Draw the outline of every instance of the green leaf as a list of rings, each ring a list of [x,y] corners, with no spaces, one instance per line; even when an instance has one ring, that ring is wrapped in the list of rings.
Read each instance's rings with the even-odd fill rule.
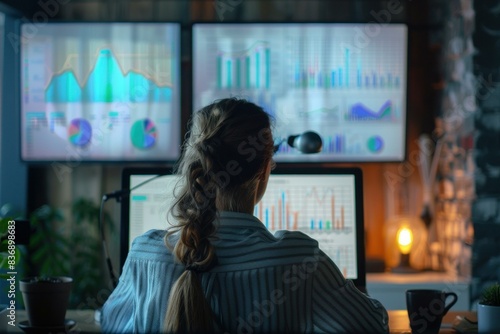
[[[496,306],[500,306],[500,284],[496,283],[492,285],[487,287],[483,290],[481,303],[483,304]]]
[[[48,249],[44,247],[39,249],[38,250],[38,251],[32,254],[32,261],[35,263],[47,262],[48,261],[43,261],[44,258],[47,257],[48,251]]]
[[[71,275],[75,281],[72,290],[71,306],[77,306],[79,302],[89,296],[96,296],[105,283],[106,276],[103,271],[102,250],[99,222],[100,206],[89,199],[81,198],[73,202],[70,219],[63,219],[61,211],[49,206],[43,206],[34,211],[30,217],[31,227],[33,231],[28,249],[31,264],[35,266],[42,275]],[[103,220],[107,230],[112,232],[114,225],[110,215],[104,212]]]

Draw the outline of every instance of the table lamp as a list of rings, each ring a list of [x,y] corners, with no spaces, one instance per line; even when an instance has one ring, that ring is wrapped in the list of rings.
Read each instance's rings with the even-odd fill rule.
[[[410,255],[411,250],[413,245],[413,233],[409,226],[403,224],[398,230],[396,234],[396,241],[397,245],[400,255],[400,259],[399,263],[396,267],[392,268],[392,272],[397,273],[414,273],[418,271],[414,268],[412,268],[409,261]]]

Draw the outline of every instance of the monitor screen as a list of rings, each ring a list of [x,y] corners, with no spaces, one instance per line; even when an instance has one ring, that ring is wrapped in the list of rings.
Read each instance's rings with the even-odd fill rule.
[[[170,208],[174,200],[174,191],[177,181],[177,177],[173,175],[170,168],[129,167],[124,169],[122,175],[122,189],[131,189],[128,197],[121,202],[121,214],[120,263],[122,267],[125,262],[126,257],[134,239],[138,236],[152,229],[166,229],[169,225],[168,221],[173,221],[168,217]]]
[[[360,271],[364,272],[363,219],[360,171],[356,169],[326,169],[322,170],[307,168],[286,170],[278,169],[270,175],[265,194],[254,210],[254,215],[259,218],[272,233],[278,230],[300,231],[318,241],[320,248],[334,261],[345,277],[354,280],[360,278]]]
[[[403,161],[405,157],[406,134],[407,72],[407,25],[396,24],[278,23],[198,23],[193,25],[192,55],[193,59],[193,109],[197,110],[217,99],[233,96],[245,98],[263,107],[275,120],[275,136],[280,139],[314,130],[323,138],[323,148],[319,154],[305,155],[286,145],[282,145],[275,158],[279,162],[320,162],[324,161],[355,162]]]
[[[180,154],[181,127],[180,92],[180,23],[58,23],[37,24],[35,33],[32,25],[27,23],[21,26],[22,41],[21,48],[21,124],[22,158],[26,161],[135,161],[162,162],[176,160]]]
[[[337,265],[345,277],[353,280],[358,287],[365,287],[365,264],[362,180],[361,170],[357,168],[307,168],[277,168],[270,176],[264,198],[254,207],[254,215],[273,233],[279,230],[300,231],[319,241],[319,246]],[[174,190],[177,178],[167,168],[126,168],[122,175],[122,189],[133,189],[128,199],[122,202],[121,251],[121,267],[125,263],[126,257],[134,238],[151,229],[162,229],[168,227],[167,216],[174,197]]]

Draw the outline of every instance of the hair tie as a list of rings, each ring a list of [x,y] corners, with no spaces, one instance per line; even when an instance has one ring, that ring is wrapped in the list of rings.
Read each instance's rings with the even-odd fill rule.
[[[218,264],[218,259],[214,254],[214,257],[210,264],[209,264],[206,266],[200,266],[193,263],[186,265],[185,266],[185,270],[190,271],[197,273],[205,272],[209,271],[213,268]]]
[[[197,273],[199,272],[199,268],[193,264],[190,264],[185,266],[185,270],[190,271]]]

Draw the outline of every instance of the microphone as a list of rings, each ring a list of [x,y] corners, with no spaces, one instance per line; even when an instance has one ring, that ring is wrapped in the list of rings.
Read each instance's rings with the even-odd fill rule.
[[[103,218],[103,208],[106,201],[112,198],[115,198],[116,202],[121,202],[122,199],[128,197],[133,190],[141,187],[146,184],[160,177],[164,176],[164,174],[158,174],[134,186],[129,189],[125,189],[117,190],[113,192],[109,193],[103,195],[101,202],[99,214],[99,222],[101,238],[104,254],[111,281],[113,288],[116,288],[118,281],[113,269],[105,237]]]
[[[322,140],[320,136],[315,132],[311,131],[307,131],[303,133],[298,135],[290,135],[287,139],[283,139],[277,144],[273,147],[276,153],[278,151],[281,144],[286,141],[289,146],[292,147],[305,154],[312,154],[321,152],[322,146]]]
[[[106,201],[110,199],[114,197],[117,202],[121,202],[122,199],[126,197],[134,190],[141,187],[146,184],[158,178],[163,176],[165,174],[158,174],[136,185],[129,189],[123,189],[117,190],[111,193],[104,194],[102,200]]]

